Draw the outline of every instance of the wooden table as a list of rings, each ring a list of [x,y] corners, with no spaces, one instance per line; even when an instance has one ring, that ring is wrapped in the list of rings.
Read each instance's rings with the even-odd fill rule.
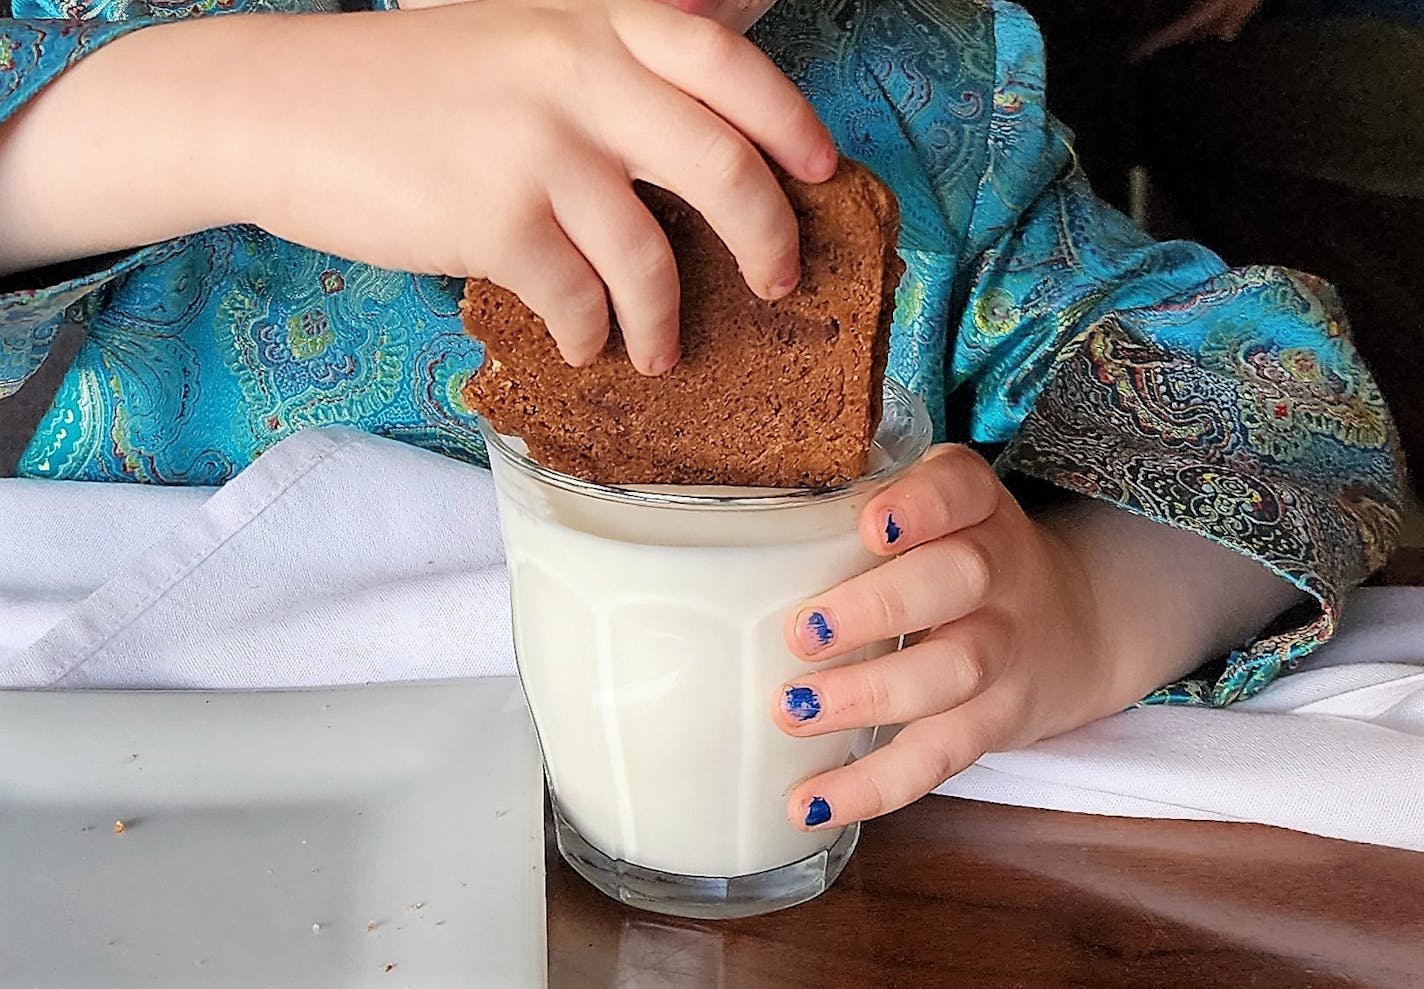
[[[555,987],[812,987],[1133,987],[1332,989],[1336,987],[1424,987],[1424,854],[1323,839],[1257,825],[1113,819],[930,797],[866,827],[859,848],[837,884],[816,901],[775,915],[718,923],[660,917],[621,906],[595,891],[560,860],[550,844],[548,866],[550,986]]]

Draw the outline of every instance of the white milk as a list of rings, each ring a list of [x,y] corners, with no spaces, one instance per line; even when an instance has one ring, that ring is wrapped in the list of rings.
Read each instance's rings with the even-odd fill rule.
[[[868,495],[762,513],[650,509],[598,502],[582,495],[545,489],[537,507],[509,497],[501,503],[520,671],[543,746],[552,791],[564,815],[585,840],[612,858],[671,873],[721,877],[746,875],[799,861],[830,846],[839,831],[801,832],[786,820],[786,796],[796,782],[848,762],[856,732],[792,739],[771,721],[779,685],[812,669],[792,655],[782,639],[786,615],[796,604],[877,562],[861,545],[854,523]],[[864,651],[836,662],[863,659]]]
[[[521,446],[482,426],[491,454],[507,553],[519,670],[541,739],[551,789],[563,816],[583,840],[610,858],[677,876],[741,877],[800,862],[832,846],[841,831],[802,832],[786,819],[786,795],[798,782],[846,763],[860,732],[796,739],[781,733],[771,717],[781,683],[888,649],[888,644],[815,666],[796,659],[783,642],[783,627],[791,608],[878,562],[860,543],[857,521],[872,495],[921,456],[930,442],[930,419],[919,399],[887,379],[873,468],[865,478],[838,492],[671,488],[638,490],[601,487],[551,472],[524,458]],[[612,874],[594,883],[610,895],[695,916],[747,915],[747,902],[732,906],[738,894],[698,891],[677,882],[662,894],[628,888]],[[819,885],[809,873],[744,894],[779,907],[815,894],[837,875],[843,860],[827,861]]]

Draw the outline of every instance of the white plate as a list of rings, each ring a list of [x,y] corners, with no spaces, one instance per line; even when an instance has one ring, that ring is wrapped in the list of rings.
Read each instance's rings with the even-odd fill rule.
[[[134,986],[338,988],[544,985],[546,968],[541,779],[537,745],[516,679],[503,678],[452,684],[398,685],[288,692],[0,693],[0,984],[9,987],[112,989]]]

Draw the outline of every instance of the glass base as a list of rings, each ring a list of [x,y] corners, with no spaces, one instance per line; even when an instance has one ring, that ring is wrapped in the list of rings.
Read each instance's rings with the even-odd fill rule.
[[[824,892],[840,874],[857,844],[861,825],[850,824],[828,849],[787,865],[758,873],[728,878],[690,876],[659,871],[611,858],[587,842],[564,818],[555,802],[553,812],[558,849],[565,861],[602,893],[631,906],[661,914],[702,919],[731,919],[764,914],[806,902]]]

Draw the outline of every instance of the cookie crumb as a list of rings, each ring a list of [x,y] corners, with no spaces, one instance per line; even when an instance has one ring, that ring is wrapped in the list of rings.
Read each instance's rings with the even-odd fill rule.
[[[366,926],[367,933],[373,933],[377,928],[377,922],[371,919]]]
[[[422,901],[407,905],[407,911],[413,912],[421,910],[426,904]]]
[[[311,930],[312,934],[319,934],[322,926],[318,923],[313,923],[311,926]]]
[[[114,822],[113,829],[113,834],[124,834],[128,826],[124,820],[120,819]]]

